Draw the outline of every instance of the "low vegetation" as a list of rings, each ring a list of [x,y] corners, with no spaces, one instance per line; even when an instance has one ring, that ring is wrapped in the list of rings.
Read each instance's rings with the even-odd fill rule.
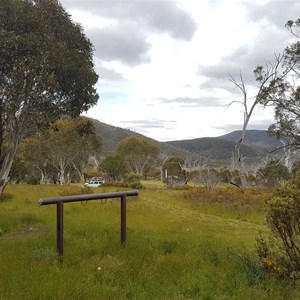
[[[0,279],[0,293],[2,299],[205,299],[298,299],[300,295],[297,280],[284,277],[280,278],[260,268],[259,259],[256,253],[256,239],[260,232],[267,233],[263,210],[266,200],[272,192],[268,190],[254,188],[249,191],[232,187],[222,187],[222,191],[206,191],[202,189],[168,189],[155,181],[142,181],[144,187],[137,198],[128,198],[127,211],[127,238],[126,245],[120,245],[120,205],[118,200],[108,200],[105,205],[98,201],[91,201],[83,206],[79,203],[69,203],[65,205],[64,224],[64,259],[61,264],[57,259],[55,250],[56,236],[56,206],[39,206],[37,202],[40,198],[59,196],[67,193],[72,194],[72,189],[78,192],[78,187],[69,186],[67,192],[63,186],[47,185],[41,186],[19,185],[9,185],[6,190],[12,197],[0,202],[0,262],[1,266]],[[94,189],[94,193],[121,190],[125,188],[104,186]],[[229,194],[233,200],[241,199],[242,203],[239,207],[230,204]],[[205,197],[197,196],[206,193]],[[222,201],[222,193],[225,197]]]
[[[258,252],[262,262],[262,266],[268,271],[279,276],[288,276],[292,278],[300,279],[300,196],[300,172],[298,172],[294,178],[289,181],[286,185],[277,188],[271,200],[267,203],[266,216],[268,227],[270,231],[267,239],[260,236],[258,240]]]

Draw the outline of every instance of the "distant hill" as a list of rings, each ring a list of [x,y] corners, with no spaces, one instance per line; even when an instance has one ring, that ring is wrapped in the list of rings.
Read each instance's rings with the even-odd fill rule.
[[[196,154],[214,159],[221,160],[219,159],[226,160],[231,158],[235,148],[235,146],[241,135],[241,131],[235,131],[228,134],[217,137],[211,138],[198,138],[189,140],[185,140],[166,142],[174,146]],[[271,151],[283,145],[274,137],[270,137],[267,133],[267,131],[259,130],[247,130],[245,136],[244,142],[241,148],[242,155],[250,159],[254,159],[260,155]]]
[[[217,138],[197,138],[197,139],[174,141],[167,142],[167,143],[176,147],[190,152],[202,156],[207,157],[211,159],[224,160],[229,159],[232,157],[236,143],[225,139]],[[256,150],[248,146],[243,145],[241,149],[242,149],[243,155],[253,159],[255,157],[259,154]]]
[[[159,142],[155,140],[138,133],[134,132],[130,130],[110,125],[107,124],[94,119],[90,119],[93,121],[97,134],[100,138],[102,142],[102,149],[101,153],[105,156],[112,155],[116,150],[120,141],[133,135],[142,138],[146,139],[155,144],[158,145],[162,152],[168,153],[169,155],[180,156],[187,156],[191,154],[183,149],[177,148],[171,145],[169,145],[163,142]]]
[[[231,159],[234,151],[235,145],[239,138],[242,131],[236,131],[217,137],[209,137],[174,141],[164,142],[160,142],[130,130],[106,124],[97,120],[92,119],[98,135],[102,141],[102,152],[103,156],[111,155],[115,152],[120,141],[132,135],[144,138],[157,145],[163,153],[167,153],[170,156],[179,156],[183,157],[199,155],[209,159],[215,165],[222,163]],[[244,144],[241,149],[243,156],[251,159],[255,159],[260,155],[280,147],[281,143],[276,138],[268,136],[266,131],[260,130],[249,130],[246,132]]]
[[[247,130],[245,135],[244,144],[256,150],[257,152],[262,153],[268,152],[282,146],[282,144],[277,138],[269,136],[267,132],[268,131],[258,130]],[[225,140],[230,141],[237,142],[240,137],[241,131],[235,131],[222,136],[217,137]]]

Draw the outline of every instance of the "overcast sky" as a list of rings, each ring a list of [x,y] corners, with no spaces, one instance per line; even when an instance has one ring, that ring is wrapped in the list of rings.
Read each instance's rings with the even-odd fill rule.
[[[240,100],[242,96],[229,80],[230,74],[235,78],[241,71],[246,83],[254,84],[253,71],[256,66],[274,60],[274,55],[283,51],[290,41],[291,35],[285,27],[286,21],[300,18],[300,0],[275,0],[271,1],[259,0],[244,1],[232,0],[160,0],[61,0],[62,4],[71,15],[73,20],[81,24],[87,36],[95,47],[94,59],[96,71],[100,78],[97,87],[100,97],[98,104],[88,112],[88,116],[106,123],[135,131],[160,141],[175,140],[217,136],[241,129],[243,118],[242,108],[238,104],[228,105],[231,101]],[[272,109],[256,108],[248,129],[267,129],[273,119]]]

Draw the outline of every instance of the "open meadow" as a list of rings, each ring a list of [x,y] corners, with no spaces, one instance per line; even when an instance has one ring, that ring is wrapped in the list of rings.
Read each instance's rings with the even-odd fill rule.
[[[60,196],[78,190],[78,187],[49,186],[11,185],[7,187],[6,192],[12,195],[11,199],[0,202],[0,299],[176,299],[300,299],[299,282],[279,278],[263,272],[257,267],[256,240],[260,232],[266,232],[263,207],[265,199],[270,195],[271,191],[251,189],[249,195],[257,194],[256,201],[248,200],[248,192],[230,186],[230,193],[244,193],[240,203],[231,203],[230,197],[224,198],[222,189],[212,195],[213,201],[196,199],[192,188],[188,190],[167,189],[157,182],[145,181],[143,189],[139,190],[139,197],[127,197],[127,238],[125,246],[120,244],[120,200],[112,199],[104,203],[97,201],[70,203],[64,204],[64,262],[58,262],[56,254],[56,205],[40,206],[37,201],[41,198]],[[125,188],[103,187],[93,189],[94,193],[121,191]]]

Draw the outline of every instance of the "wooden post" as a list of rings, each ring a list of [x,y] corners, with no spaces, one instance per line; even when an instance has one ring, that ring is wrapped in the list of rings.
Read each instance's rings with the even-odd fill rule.
[[[126,239],[126,195],[122,195],[121,198],[121,243],[125,243]]]
[[[58,201],[57,204],[57,250],[59,258],[62,259],[63,257],[63,201]]]

